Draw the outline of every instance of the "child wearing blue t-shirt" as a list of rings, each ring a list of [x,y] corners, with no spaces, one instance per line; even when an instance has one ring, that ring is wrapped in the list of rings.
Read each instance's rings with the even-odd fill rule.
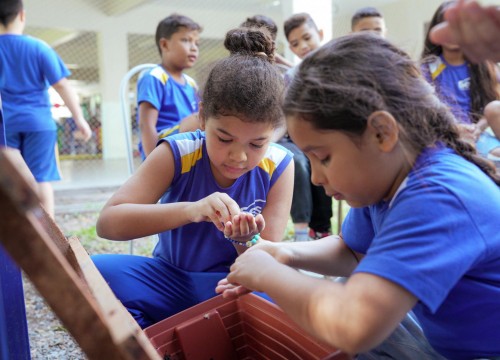
[[[477,154],[474,147],[460,138],[449,108],[440,101],[433,89],[421,75],[418,65],[404,52],[374,33],[357,33],[334,40],[304,59],[289,88],[284,103],[288,131],[293,140],[311,160],[313,182],[324,187],[329,196],[344,200],[352,207],[342,226],[342,234],[307,243],[271,243],[263,240],[236,260],[227,279],[220,282],[217,290],[227,296],[239,295],[251,290],[264,291],[299,324],[316,337],[350,354],[364,353],[382,343],[398,326],[410,310],[415,314],[429,342],[435,350],[448,359],[496,358],[500,356],[499,328],[500,320],[500,237],[498,217],[500,213],[500,177],[492,163]],[[332,276],[349,276],[345,284],[312,277],[297,272],[295,267]],[[436,354],[420,355],[420,348],[408,349],[407,359],[441,358]],[[391,343],[396,347],[405,347],[405,339]]]
[[[430,23],[422,56],[423,61],[422,70],[429,82],[434,85],[442,100],[449,105],[457,121],[457,125],[463,137],[476,144],[478,151],[484,156],[494,160],[500,161],[500,103],[498,89],[498,81],[499,71],[496,65],[488,62],[472,63],[467,59],[458,45],[452,44],[434,44],[430,38],[430,32],[433,27],[443,22],[445,10],[458,2],[448,1],[442,3],[436,11]]]
[[[258,234],[274,241],[281,241],[286,228],[293,190],[293,157],[285,148],[270,142],[273,131],[283,123],[283,114],[280,106],[284,91],[284,84],[278,69],[274,66],[274,43],[266,29],[242,28],[230,31],[226,36],[225,45],[232,55],[219,61],[210,73],[203,94],[200,113],[203,131],[181,133],[164,138],[131,178],[115,193],[104,207],[98,219],[97,230],[101,237],[116,240],[127,240],[159,233],[160,238],[152,258],[128,255],[93,255],[93,260],[116,295],[143,328],[216,295],[215,284],[226,276],[237,255],[258,239]]]
[[[7,146],[18,149],[37,182],[39,195],[43,206],[48,213],[54,215],[54,197],[51,182],[61,179],[58,166],[57,137],[56,124],[52,115],[48,89],[51,85],[59,94],[72,115],[78,131],[73,134],[86,142],[90,138],[92,133],[79,105],[78,97],[66,78],[71,74],[56,52],[45,43],[37,39],[23,35],[26,21],[22,0],[3,0],[0,6],[0,91],[3,103],[5,133]]]
[[[137,88],[138,121],[141,137],[139,148],[143,158],[149,155],[156,145],[159,139],[179,132],[180,122],[185,118],[191,119],[191,115],[198,112],[198,88],[196,82],[183,72],[194,65],[198,57],[198,43],[201,26],[186,16],[173,14],[159,22],[156,31],[155,39],[161,58],[161,64],[146,72],[140,77]]]

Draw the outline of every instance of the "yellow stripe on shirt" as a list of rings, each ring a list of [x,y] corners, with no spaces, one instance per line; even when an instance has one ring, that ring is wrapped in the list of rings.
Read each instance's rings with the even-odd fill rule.
[[[198,147],[195,151],[182,156],[181,159],[181,174],[183,174],[189,172],[191,168],[195,165],[197,161],[201,159],[202,155],[202,147]]]

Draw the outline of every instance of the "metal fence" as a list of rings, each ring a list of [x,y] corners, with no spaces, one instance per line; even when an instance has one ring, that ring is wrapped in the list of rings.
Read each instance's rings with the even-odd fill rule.
[[[434,0],[212,0],[24,0],[27,16],[26,34],[42,39],[57,51],[72,73],[69,79],[77,90],[85,116],[93,131],[92,139],[84,144],[72,136],[75,126],[68,111],[54,95],[53,108],[58,127],[58,140],[63,178],[69,186],[85,177],[105,179],[109,177],[101,171],[103,164],[113,162],[112,175],[119,167],[126,175],[127,157],[124,150],[120,160],[121,150],[109,157],[109,136],[123,137],[122,121],[117,114],[108,117],[109,87],[118,95],[120,91],[120,81],[109,81],[109,67],[103,66],[103,47],[109,46],[110,35],[120,34],[115,41],[126,43],[126,50],[113,60],[123,77],[129,69],[139,64],[161,62],[154,39],[154,34],[158,21],[172,13],[177,12],[188,16],[202,25],[204,29],[200,38],[200,56],[194,67],[186,72],[202,86],[211,64],[228,53],[223,47],[223,39],[226,31],[240,24],[249,16],[263,14],[272,18],[278,26],[277,50],[290,60],[298,60],[290,53],[283,31],[283,21],[294,12],[296,3],[303,3],[301,10],[309,12],[325,32],[325,40],[350,33],[350,16],[358,8],[364,6],[379,6],[383,13],[389,26],[389,36],[411,53],[417,54],[423,42],[422,27],[437,6]],[[130,124],[135,160],[139,162],[137,147],[139,135],[137,127],[135,97],[137,76],[129,81]],[[331,22],[327,24],[321,22],[324,17],[330,17]],[[116,134],[108,132],[110,121]],[[81,186],[90,187],[83,182]]]

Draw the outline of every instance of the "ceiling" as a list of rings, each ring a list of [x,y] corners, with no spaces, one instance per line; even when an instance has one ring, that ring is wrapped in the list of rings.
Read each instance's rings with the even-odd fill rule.
[[[122,14],[132,9],[153,3],[160,4],[171,5],[173,1],[163,0],[83,0],[87,3],[97,8],[108,16],[114,16]],[[369,1],[363,0],[332,0],[334,10],[336,15],[351,14],[358,8],[366,6],[371,6],[380,7],[392,3],[397,2],[397,0],[373,0]],[[257,8],[270,8],[280,6],[281,4],[291,0],[230,0],[230,6],[240,8],[243,10],[247,9],[251,12]],[[228,6],[228,0],[206,0],[202,3],[204,8],[218,10],[225,10]],[[200,8],[200,0],[182,0],[182,8]],[[315,0],[310,0],[312,6]]]
[[[83,0],[87,3],[97,8],[105,14],[109,16],[116,16],[138,7],[154,3],[158,5],[172,5],[173,1],[163,0]],[[243,10],[248,10],[252,11],[256,8],[280,6],[282,1],[290,1],[288,0],[229,0],[206,0],[202,2],[204,8],[214,10],[223,10],[228,8],[228,4],[234,8],[239,8]],[[200,8],[200,0],[182,0],[182,8]]]

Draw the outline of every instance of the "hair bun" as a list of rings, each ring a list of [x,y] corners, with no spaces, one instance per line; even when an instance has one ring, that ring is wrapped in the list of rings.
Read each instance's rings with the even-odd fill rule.
[[[225,48],[229,51],[231,55],[244,55],[257,56],[267,60],[272,63],[274,62],[274,57],[275,47],[274,42],[270,33],[266,28],[262,27],[259,28],[255,27],[238,27],[227,32],[224,43]]]

